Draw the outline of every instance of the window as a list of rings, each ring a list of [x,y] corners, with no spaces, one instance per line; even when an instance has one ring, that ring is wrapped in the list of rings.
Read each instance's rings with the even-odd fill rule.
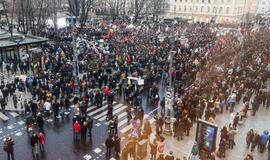
[[[231,3],[231,0],[228,0],[228,3]]]
[[[190,7],[190,13],[192,11],[192,7]]]
[[[188,1],[189,0],[185,0],[186,4]]]
[[[198,10],[198,7],[196,5],[195,9],[197,13]]]
[[[214,13],[216,13],[217,12],[217,8],[215,6],[212,11]]]
[[[221,0],[221,3],[224,3],[224,0]]]
[[[204,0],[202,0],[202,3],[204,3]]]
[[[211,0],[208,0],[208,3],[211,3]]]
[[[181,6],[179,6],[179,11],[181,11]]]
[[[204,6],[201,6],[201,12],[203,12],[204,8]]]
[[[182,2],[182,0],[179,1]]]
[[[184,10],[186,13],[186,6],[184,6]]]
[[[176,12],[176,5],[174,5],[174,12]]]
[[[222,13],[223,9],[223,7],[220,7],[219,9],[219,13]]]
[[[178,0],[175,0],[175,4],[177,1]]]
[[[199,1],[200,0],[196,0],[197,4]]]
[[[226,9],[226,10],[227,15],[230,11],[230,8],[228,6]]]
[[[209,5],[207,11],[210,12],[210,7]]]

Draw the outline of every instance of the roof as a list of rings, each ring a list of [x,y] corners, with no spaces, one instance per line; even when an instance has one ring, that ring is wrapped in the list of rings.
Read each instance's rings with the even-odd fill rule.
[[[13,46],[21,45],[25,45],[29,44],[40,43],[48,41],[49,39],[41,37],[34,36],[30,35],[25,35],[18,33],[13,33],[13,39],[11,39],[11,37],[10,33],[0,30],[0,48],[15,47]]]

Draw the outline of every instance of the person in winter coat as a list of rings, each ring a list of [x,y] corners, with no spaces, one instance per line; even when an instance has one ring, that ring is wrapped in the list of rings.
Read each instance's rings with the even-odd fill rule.
[[[39,129],[39,131],[44,133],[44,120],[40,113],[39,113],[37,117],[37,125]]]
[[[113,147],[114,143],[113,138],[112,140],[112,136],[110,136],[106,139],[105,143],[106,149],[106,156],[109,157],[111,156],[111,148]]]
[[[239,113],[237,111],[237,113],[233,120],[233,129],[236,129],[239,121],[240,119]]]
[[[36,133],[35,133],[31,136],[30,141],[30,143],[32,148],[32,152],[34,159],[38,157],[38,148],[37,150],[38,144],[38,137]]]
[[[248,131],[246,137],[247,149],[249,149],[250,144],[251,144],[254,137],[254,133],[253,129],[250,129],[250,131]]]
[[[87,122],[83,120],[81,122],[81,139],[84,140],[86,139],[87,129]]]
[[[150,143],[150,148],[151,160],[156,160],[157,150],[157,143],[156,139],[152,142],[154,143]]]
[[[174,160],[173,152],[171,150],[169,154],[165,156],[165,160]]]
[[[252,155],[248,154],[244,159],[245,160],[253,160],[254,159]]]
[[[56,99],[55,101],[52,105],[52,107],[54,114],[54,119],[56,119],[59,115],[59,111],[60,105],[57,101]]]
[[[119,159],[120,154],[121,150],[121,139],[117,134],[114,138],[114,142],[115,154],[116,159]]]
[[[235,143],[234,139],[237,132],[235,130],[230,128],[228,132],[228,136],[229,148],[232,149],[233,149],[233,148],[235,144]]]
[[[81,130],[81,127],[78,121],[75,121],[74,125],[73,126],[74,140],[78,140],[78,136]]]
[[[224,157],[225,159],[226,151],[226,140],[224,139],[222,139],[219,145],[219,153],[221,158]]]
[[[161,112],[160,112],[163,117],[165,114],[165,97],[163,97],[163,98],[160,102]]]
[[[151,133],[152,133],[152,130],[151,125],[148,119],[146,119],[145,118],[144,123],[143,127],[144,125],[143,129],[144,133],[147,138],[149,138]]]
[[[159,160],[165,160],[164,155],[165,154],[160,154],[158,158],[156,159]]]
[[[191,153],[189,158],[192,160],[197,160],[199,157],[199,147],[197,142],[194,142],[194,144],[192,148]]]
[[[92,136],[92,132],[93,124],[93,120],[90,116],[87,120],[88,136],[91,138]]]
[[[260,135],[256,132],[255,131],[254,136],[252,141],[251,152],[253,152],[256,146],[259,145],[260,141]]]
[[[109,96],[110,92],[110,90],[108,86],[106,86],[103,91],[103,93],[105,97],[106,100],[108,96]]]
[[[269,140],[269,133],[266,129],[260,137],[260,152],[264,152],[264,151],[266,148],[267,143]]]
[[[7,154],[7,160],[10,160],[11,157],[11,160],[14,160],[14,144],[13,140],[9,137],[4,141],[4,147],[3,148],[4,150]]]
[[[45,136],[41,131],[38,136],[38,140],[40,148],[40,149],[43,153],[45,151],[44,147],[45,141]]]
[[[13,100],[14,108],[17,108],[18,103],[18,99],[16,93],[14,93],[13,96]]]
[[[163,137],[162,137],[159,143],[158,144],[158,150],[159,154],[164,154],[165,145],[165,141]]]

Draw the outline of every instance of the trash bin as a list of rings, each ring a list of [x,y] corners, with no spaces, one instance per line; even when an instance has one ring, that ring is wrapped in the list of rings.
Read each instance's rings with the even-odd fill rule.
[[[145,158],[147,155],[147,140],[145,139],[142,140],[137,143],[137,160],[141,160]]]

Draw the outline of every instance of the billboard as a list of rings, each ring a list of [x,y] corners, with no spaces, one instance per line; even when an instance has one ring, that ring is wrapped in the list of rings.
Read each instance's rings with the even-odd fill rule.
[[[210,123],[206,121],[199,119],[197,123],[196,138],[195,140],[197,141],[200,150],[203,150],[207,152],[211,152],[215,151],[216,147],[216,139],[217,135],[218,127],[216,124]]]

